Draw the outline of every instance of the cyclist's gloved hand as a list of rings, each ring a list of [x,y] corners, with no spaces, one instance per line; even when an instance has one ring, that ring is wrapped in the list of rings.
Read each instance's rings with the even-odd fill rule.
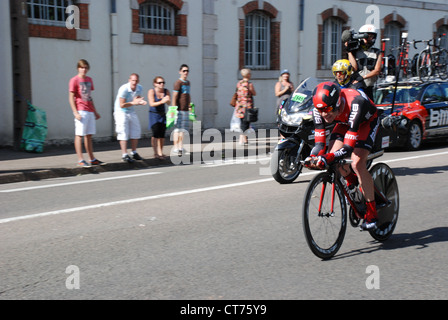
[[[315,168],[315,164],[317,160],[317,157],[315,155],[311,155],[305,159],[304,162],[304,166],[308,168],[313,169]]]
[[[318,157],[316,163],[316,167],[320,169],[324,169],[328,167],[328,165],[332,163],[333,162],[335,157],[334,153],[329,153]]]

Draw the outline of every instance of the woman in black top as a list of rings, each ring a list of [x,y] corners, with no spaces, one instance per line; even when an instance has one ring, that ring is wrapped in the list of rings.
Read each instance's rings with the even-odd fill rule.
[[[151,139],[151,143],[153,147],[155,156],[158,159],[164,160],[165,156],[163,153],[164,142],[166,130],[166,106],[170,103],[171,99],[169,91],[164,87],[166,82],[163,77],[159,76],[153,80],[154,89],[150,89],[148,92],[148,99],[150,107],[149,114],[149,129],[152,130],[153,135]]]

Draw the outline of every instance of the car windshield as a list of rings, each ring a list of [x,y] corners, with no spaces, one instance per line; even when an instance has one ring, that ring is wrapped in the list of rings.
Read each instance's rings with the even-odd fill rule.
[[[418,94],[422,87],[414,86],[398,86],[395,98],[395,103],[409,103],[414,102],[417,98]],[[375,93],[375,104],[392,104],[393,100],[394,92],[394,86],[390,86],[388,87],[378,88]]]

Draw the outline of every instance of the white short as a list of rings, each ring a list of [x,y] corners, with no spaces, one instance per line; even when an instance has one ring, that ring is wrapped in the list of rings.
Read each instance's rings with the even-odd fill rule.
[[[117,135],[117,140],[122,141],[126,141],[130,139],[141,139],[141,128],[139,119],[136,113],[114,112],[115,123],[115,127]]]
[[[83,136],[92,135],[96,134],[96,122],[95,115],[93,112],[83,111],[79,111],[77,112],[81,115],[82,119],[80,120],[75,119],[75,135],[78,136]]]

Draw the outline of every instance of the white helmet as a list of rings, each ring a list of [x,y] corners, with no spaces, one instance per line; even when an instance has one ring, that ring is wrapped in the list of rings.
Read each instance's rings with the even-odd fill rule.
[[[369,48],[374,45],[375,42],[377,37],[377,30],[374,25],[370,24],[365,24],[367,25],[363,25],[359,30],[359,33],[363,33],[368,35],[372,35],[374,36],[369,39],[367,39],[367,45]]]
[[[377,34],[377,30],[374,25],[370,24],[365,24],[367,25],[363,25],[359,30],[359,33],[372,33]]]

